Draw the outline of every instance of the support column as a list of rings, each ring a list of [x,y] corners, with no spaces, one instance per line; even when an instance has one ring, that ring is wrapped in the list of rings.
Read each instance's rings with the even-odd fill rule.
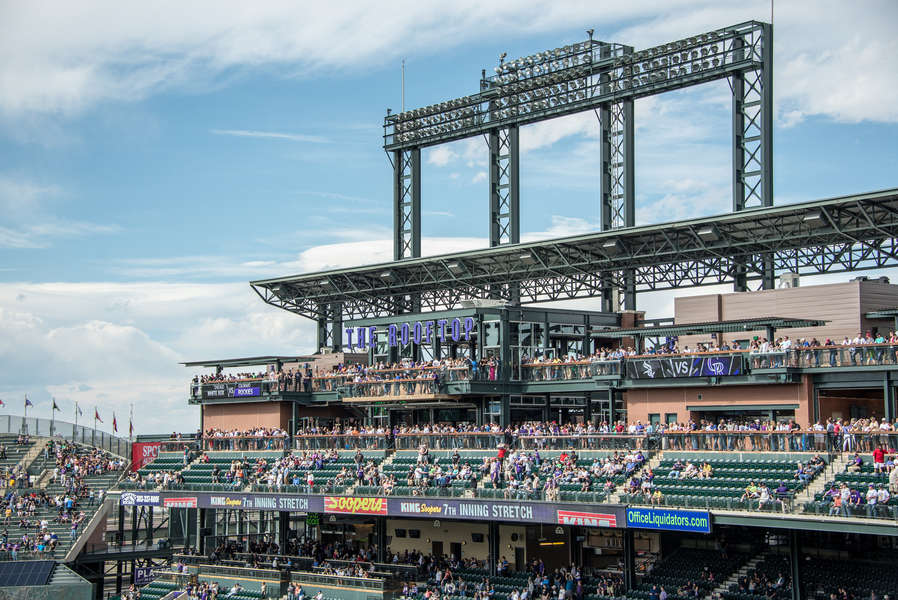
[[[801,556],[799,532],[792,529],[789,533],[790,564],[791,568],[792,586],[792,600],[803,600],[802,590],[803,587],[800,575]]]
[[[633,100],[625,100],[617,103],[607,103],[600,106],[601,174],[601,227],[602,231],[635,226],[635,145]],[[635,270],[626,268],[620,275],[623,298],[623,308],[627,310],[636,310]],[[607,292],[603,294],[603,310],[614,309],[610,286],[606,285]]]
[[[278,523],[278,545],[280,550],[280,554],[282,555],[286,554],[286,550],[288,538],[290,512],[279,512],[278,515],[279,522]]]
[[[140,508],[134,505],[131,509],[131,544],[136,546],[137,540],[139,527],[138,526],[138,512]]]
[[[122,591],[123,575],[123,567],[124,561],[118,560],[120,561],[116,561],[115,593],[120,595]],[[132,578],[133,576],[133,566],[132,567]]]
[[[375,533],[377,558],[380,562],[385,563],[387,562],[387,546],[386,542],[387,536],[387,528],[386,524],[387,520],[385,517],[375,517]]]
[[[506,128],[493,129],[489,133],[490,166],[489,217],[490,246],[520,243],[519,189],[519,128],[515,125]]]
[[[343,332],[342,323],[342,302],[333,302],[323,305],[319,305],[319,316],[317,320],[317,343],[318,349],[324,348],[328,348],[335,352],[339,352],[342,347]]]
[[[891,383],[891,378],[888,371],[883,371],[883,382],[884,418],[890,422],[894,419],[895,411],[894,401],[895,401],[894,387]]]
[[[520,243],[519,150],[519,129],[516,125],[489,130],[489,242],[491,247]],[[515,284],[509,284],[508,290],[490,289],[490,296],[496,298],[506,297],[513,305],[520,305],[520,287]]]
[[[623,538],[624,577],[624,591],[629,591],[635,589],[636,585],[636,570],[635,557],[634,532],[632,529],[625,529],[622,534]]]
[[[613,427],[616,421],[614,390],[615,389],[609,387],[608,391],[609,413],[609,426]]]
[[[205,537],[204,533],[206,516],[206,509],[199,508],[201,509],[197,509],[197,550],[200,555],[205,555]]]
[[[124,544],[124,531],[125,509],[124,505],[119,505],[118,508],[117,531],[117,538],[116,542],[120,546]]]
[[[421,257],[421,171],[420,148],[413,148],[393,151],[394,183],[394,260]]]
[[[496,567],[500,553],[499,542],[500,544],[499,531],[499,523],[494,521],[489,522],[488,535],[488,566],[490,577],[496,577]]]
[[[755,37],[734,39],[734,61],[750,58],[761,63],[762,67],[737,73],[732,76],[733,108],[732,112],[733,128],[733,212],[752,208],[773,206],[773,51],[773,39],[772,24],[763,24],[759,35]],[[762,289],[772,289],[776,283],[772,256],[757,256],[752,259],[758,266]],[[741,261],[733,261],[734,291],[748,291],[746,265]]]

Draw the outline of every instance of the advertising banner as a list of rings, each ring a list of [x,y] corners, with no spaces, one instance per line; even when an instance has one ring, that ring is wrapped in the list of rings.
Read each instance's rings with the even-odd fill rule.
[[[587,512],[566,510],[557,510],[558,523],[563,524],[596,527],[606,527],[610,528],[617,527],[617,518],[615,514]]]
[[[739,375],[743,373],[742,354],[721,356],[693,356],[627,359],[626,364],[627,377],[633,379],[654,379],[727,376]]]
[[[155,574],[152,567],[135,567],[134,574],[134,583],[137,585],[144,585],[152,582],[155,578]]]
[[[212,494],[199,496],[199,508],[206,508],[255,509],[264,510],[308,512],[310,511],[319,512],[323,510],[323,497],[288,494]]]
[[[329,513],[380,515],[386,516],[388,513],[388,504],[386,498],[372,497],[334,497],[326,496],[324,499],[324,512]]]
[[[443,499],[421,500],[390,498],[388,516],[414,516],[452,518],[471,520],[494,520],[576,525],[599,527],[617,527],[624,515],[622,508],[613,506],[603,506],[592,512],[583,512],[584,506],[563,507],[559,505],[542,503],[511,502],[471,499]]]
[[[707,533],[711,532],[711,520],[709,511],[692,511],[657,508],[626,508],[627,527],[635,528],[652,529],[656,530]]]
[[[261,395],[261,386],[259,382],[247,381],[249,382],[227,382],[208,384],[202,385],[202,397],[208,399],[242,397],[257,397]]]
[[[134,492],[127,491],[121,493],[120,500],[120,504],[123,506],[161,506],[160,493]]]
[[[132,445],[132,453],[131,457],[132,461],[131,470],[136,471],[157,458],[159,453],[160,446],[161,442],[134,442]]]
[[[537,523],[594,527],[626,527],[626,516],[622,505],[554,504],[539,502],[520,502],[470,498],[419,498],[330,496],[296,494],[256,493],[190,493],[182,491],[164,491],[160,492],[121,492],[121,505],[162,506],[173,508],[212,508],[228,510],[264,510],[294,512],[468,520]]]
[[[198,508],[198,501],[197,497],[168,497],[163,499],[163,506],[171,508]]]

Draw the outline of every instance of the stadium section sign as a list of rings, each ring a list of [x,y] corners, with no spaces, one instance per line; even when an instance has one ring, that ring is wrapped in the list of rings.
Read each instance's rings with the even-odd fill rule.
[[[627,527],[671,531],[706,533],[710,533],[711,529],[710,513],[706,511],[690,511],[656,508],[626,508],[626,519]]]
[[[470,341],[470,337],[475,328],[475,320],[471,317],[420,321],[411,323],[391,324],[386,329],[387,344],[391,347],[406,346],[410,343],[419,344],[431,344],[434,337],[441,342],[451,340],[456,343],[462,338],[466,341]],[[366,327],[345,327],[346,339],[345,347],[351,350],[362,350],[375,347],[377,342],[378,327],[374,326]]]
[[[256,382],[230,382],[224,383],[203,384],[202,389],[202,397],[211,399],[216,398],[253,397],[261,396],[261,386]]]
[[[643,359],[627,359],[626,364],[627,377],[631,379],[654,379],[722,376],[741,375],[743,371],[742,356],[737,354],[728,356],[711,356],[647,358]]]

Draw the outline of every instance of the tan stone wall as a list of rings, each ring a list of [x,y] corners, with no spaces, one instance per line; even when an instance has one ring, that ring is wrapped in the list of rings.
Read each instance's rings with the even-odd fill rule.
[[[650,414],[659,414],[663,423],[666,414],[677,414],[677,422],[686,422],[693,416],[686,407],[733,405],[746,405],[757,406],[760,410],[765,406],[785,404],[797,404],[795,411],[796,421],[803,426],[811,423],[813,408],[809,379],[805,377],[802,383],[781,385],[725,386],[647,389],[629,390],[624,393],[628,420],[632,422],[639,420],[647,423]]]

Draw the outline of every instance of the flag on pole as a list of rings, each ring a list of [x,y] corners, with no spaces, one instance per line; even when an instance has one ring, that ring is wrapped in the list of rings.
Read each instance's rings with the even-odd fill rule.
[[[134,428],[133,427],[133,421],[129,420],[129,437],[133,437]]]
[[[25,407],[33,406],[33,404],[27,396],[26,394],[25,396]]]
[[[103,422],[99,415],[98,410],[99,409],[95,408],[95,416],[94,418],[95,420],[101,422],[99,423],[103,423]]]
[[[83,416],[83,412],[80,408],[76,402],[76,409],[78,416]]]
[[[52,410],[55,411],[61,411],[61,410],[58,406],[55,400],[55,398],[53,398],[52,403]]]
[[[115,432],[117,432],[117,422],[116,417],[114,412],[113,415],[113,422],[112,420],[113,430]]]

